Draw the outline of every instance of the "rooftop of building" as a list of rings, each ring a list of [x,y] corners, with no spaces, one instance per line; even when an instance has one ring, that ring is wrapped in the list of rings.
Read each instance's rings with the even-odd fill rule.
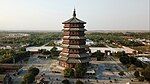
[[[76,17],[76,13],[75,8],[73,12],[73,17],[66,21],[61,24],[74,23],[78,23],[85,24],[87,23],[81,20]]]
[[[146,57],[138,57],[137,59],[144,62],[150,62],[150,59]]]

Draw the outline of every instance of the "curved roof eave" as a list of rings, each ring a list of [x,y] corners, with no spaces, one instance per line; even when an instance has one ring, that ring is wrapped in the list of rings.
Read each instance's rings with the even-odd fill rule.
[[[68,20],[62,23],[62,24],[73,23],[80,23],[85,24],[87,23],[75,17],[74,17],[72,18],[71,18]]]

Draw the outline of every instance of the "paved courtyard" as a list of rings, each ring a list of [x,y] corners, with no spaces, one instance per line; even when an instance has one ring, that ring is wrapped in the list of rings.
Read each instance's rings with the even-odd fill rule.
[[[131,82],[130,78],[130,74],[129,74],[125,72],[126,76],[121,76],[117,74],[121,71],[125,71],[128,69],[122,65],[119,61],[109,61],[111,60],[107,61],[108,60],[104,61],[90,61],[91,65],[95,65],[90,69],[95,69],[96,73],[96,75],[93,75],[95,76],[88,78],[90,77],[83,78],[78,80],[82,80],[85,84],[110,84],[110,82],[110,80],[114,83],[111,83],[112,84],[126,84],[127,82]],[[23,72],[22,70],[21,72],[15,79],[15,83],[13,84],[20,84],[19,80],[22,80],[24,74],[27,73],[27,69],[32,66],[34,66],[40,69],[40,71],[39,75],[46,74],[44,75],[47,80],[51,82],[48,84],[61,84],[61,81],[65,79],[61,73],[54,73],[51,71],[56,70],[60,69],[61,68],[56,65],[58,65],[58,61],[53,59],[47,58],[49,59],[43,59],[39,58],[36,56],[31,56],[28,61],[26,65],[23,67],[22,68]],[[79,79],[75,79],[69,78],[69,80],[70,80],[72,84],[74,84],[76,80],[77,80]],[[114,81],[114,79],[117,79],[117,81]]]
[[[118,66],[119,65],[113,64],[100,64],[99,63],[98,68],[96,72],[97,77],[96,75],[96,77],[100,80],[104,80],[115,79],[119,79],[117,80],[121,79],[126,78],[129,76],[125,77],[127,76],[122,76],[122,77],[117,74],[123,69]],[[123,66],[121,67],[124,67],[124,71],[125,70],[127,69]],[[127,73],[126,75],[128,75]]]

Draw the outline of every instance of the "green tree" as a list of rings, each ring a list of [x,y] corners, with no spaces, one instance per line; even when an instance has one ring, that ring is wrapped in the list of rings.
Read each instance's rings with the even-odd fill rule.
[[[119,60],[120,60],[121,63],[125,65],[130,63],[129,57],[127,56],[121,56]]]
[[[32,74],[28,74],[24,75],[23,79],[26,84],[30,84],[33,83],[34,79],[35,81],[35,76]]]
[[[55,46],[55,45],[54,41],[50,41],[47,46]]]
[[[28,69],[28,73],[35,75],[34,76],[38,75],[39,71],[39,69],[35,67],[31,67]]]
[[[53,52],[57,51],[57,47],[55,46],[49,51]]]
[[[130,62],[131,64],[135,64],[137,60],[137,58],[131,56],[130,58]]]
[[[67,79],[66,79],[61,82],[64,84],[71,84],[69,80]]]
[[[141,72],[141,76],[142,74],[146,80],[150,82],[150,66],[148,66]]]
[[[84,84],[81,80],[77,80],[76,83],[77,84]]]
[[[36,74],[37,76],[39,72],[39,69],[35,67],[31,67],[28,69],[28,73],[24,75],[22,84],[32,84],[34,82]]]
[[[64,71],[64,76],[67,77],[74,77],[74,70],[71,68],[66,68]]]
[[[143,68],[144,66],[142,62],[138,60],[137,60],[134,65],[138,67],[139,67]]]
[[[104,54],[100,52],[102,51],[98,50],[93,54],[97,57],[97,61],[101,61],[104,57]]]
[[[49,51],[51,52],[51,56],[54,57],[55,56],[59,56],[59,54],[58,50],[56,46],[55,46]]]
[[[18,50],[21,51],[26,51],[26,48],[24,47],[22,47]]]
[[[85,75],[86,71],[87,71],[86,66],[85,66],[82,64],[77,64],[75,68],[75,74],[76,72],[75,76],[78,77],[83,77]]]
[[[116,57],[121,58],[119,57],[126,56],[125,52],[123,50],[122,52],[118,52],[116,53]]]
[[[15,62],[17,62],[25,59],[26,58],[30,57],[30,52],[22,51],[18,51],[18,53],[17,51],[13,57],[15,60]]]

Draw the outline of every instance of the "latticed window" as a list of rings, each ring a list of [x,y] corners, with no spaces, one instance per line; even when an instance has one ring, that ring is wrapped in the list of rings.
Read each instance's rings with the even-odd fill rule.
[[[69,35],[69,31],[64,31],[63,35]]]
[[[69,27],[71,25],[69,24],[65,24],[65,27]]]
[[[76,53],[79,53],[79,50],[74,49],[70,49],[70,53],[74,53],[72,54]]]
[[[63,40],[63,43],[66,44],[70,41],[68,40]]]
[[[72,53],[73,53],[73,50],[71,48],[69,52]]]

